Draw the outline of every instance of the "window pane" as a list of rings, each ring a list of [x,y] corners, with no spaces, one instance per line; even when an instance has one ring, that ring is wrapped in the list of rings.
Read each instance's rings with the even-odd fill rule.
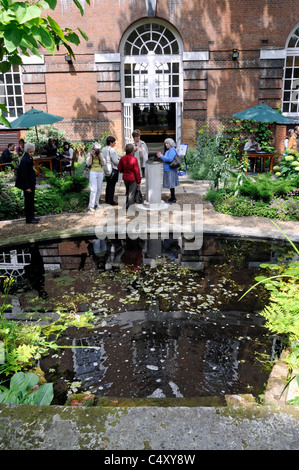
[[[283,97],[284,101],[289,101],[290,99],[290,92],[284,92],[284,99]]]
[[[173,95],[171,96],[175,97],[179,97],[179,88],[175,87],[174,89],[173,87]]]
[[[17,117],[19,115],[23,114],[23,96],[21,82],[21,74],[18,66],[13,66],[11,70],[5,74],[0,74],[0,103],[5,104],[9,110],[9,114],[5,113],[5,115],[9,119]]]
[[[288,47],[295,47],[297,42],[297,38],[293,37],[292,37],[289,42]]]
[[[131,48],[132,46],[128,41],[125,46],[125,51],[124,49],[125,55],[131,55]]]
[[[285,80],[285,88],[284,86],[285,90],[290,90],[291,88],[291,80]]]
[[[178,75],[174,75],[173,78],[173,85],[179,85],[179,76]]]

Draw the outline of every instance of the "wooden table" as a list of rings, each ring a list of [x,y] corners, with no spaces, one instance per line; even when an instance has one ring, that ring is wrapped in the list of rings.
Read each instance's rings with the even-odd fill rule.
[[[243,156],[246,153],[247,162],[248,162],[248,158],[252,158],[255,159],[255,164],[256,166],[256,162],[259,158],[263,159],[263,171],[265,171],[265,160],[268,159],[270,160],[270,166],[269,168],[271,173],[273,170],[274,156],[272,153],[260,151],[260,152],[244,152]]]
[[[37,172],[39,184],[40,184],[40,164],[42,167],[42,164],[48,162],[50,167],[50,170],[53,171],[53,161],[56,157],[54,156],[52,157],[33,157],[34,162],[34,166]]]

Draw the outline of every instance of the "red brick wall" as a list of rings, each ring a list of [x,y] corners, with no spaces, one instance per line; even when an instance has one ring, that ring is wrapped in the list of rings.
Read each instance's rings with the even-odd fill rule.
[[[235,0],[158,0],[156,16],[169,22],[179,31],[185,51],[209,51],[210,59],[206,62],[184,62],[184,86],[183,129],[193,129],[193,139],[199,126],[206,120],[219,120],[231,117],[233,113],[263,101],[273,107],[280,105],[283,67],[283,60],[260,60],[260,48],[284,48],[289,34],[299,21],[298,0],[277,1],[253,0],[242,2]],[[24,76],[24,90],[26,109],[32,106],[57,114],[63,115],[65,119],[58,126],[66,130],[69,138],[76,140],[96,138],[106,128],[117,137],[118,145],[122,148],[122,125],[119,63],[95,64],[94,53],[118,53],[121,39],[124,33],[135,21],[146,17],[146,0],[110,0],[94,0],[90,6],[84,4],[85,16],[81,16],[71,0],[58,1],[57,9],[49,14],[63,27],[81,28],[88,34],[88,42],[83,40],[79,47],[74,46],[77,61],[70,65],[65,62],[63,49],[55,57],[45,53],[45,66],[27,66]],[[239,59],[233,62],[231,57],[233,48],[239,49]],[[193,140],[188,130],[188,139]]]

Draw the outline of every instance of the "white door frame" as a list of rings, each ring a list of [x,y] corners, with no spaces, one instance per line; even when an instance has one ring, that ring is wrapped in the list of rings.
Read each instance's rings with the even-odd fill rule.
[[[133,129],[133,103],[176,103],[176,141],[179,146],[182,140],[182,120],[183,98],[183,43],[177,31],[168,22],[154,18],[147,18],[134,23],[123,36],[120,47],[121,64],[121,95],[123,119],[123,135],[125,144],[132,140],[131,136]],[[178,43],[179,53],[173,54],[156,54],[150,51],[145,55],[125,55],[125,45],[130,34],[140,26],[149,23],[156,23],[170,30]],[[157,91],[158,75],[156,74],[157,68],[157,64],[164,64],[170,65],[171,69],[169,75],[171,82],[171,87],[173,83],[172,78],[173,63],[178,64],[179,69],[177,75],[179,83],[177,96],[162,96],[157,97]],[[133,89],[135,77],[133,74],[133,66],[137,64],[146,64],[147,73],[142,77],[145,77],[145,85],[140,87],[141,93],[136,93],[138,96],[130,97],[126,96],[127,85],[125,71],[126,63],[130,69],[131,77],[129,75],[129,87]],[[139,75],[139,83],[141,80],[141,75]],[[141,94],[146,94],[146,96],[139,96]]]

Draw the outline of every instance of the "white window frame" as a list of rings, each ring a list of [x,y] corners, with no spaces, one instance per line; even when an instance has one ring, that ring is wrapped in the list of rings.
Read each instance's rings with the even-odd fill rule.
[[[20,66],[11,66],[11,70],[4,74],[0,74],[3,78],[0,83],[0,103],[4,104],[8,110],[8,114],[4,113],[8,121],[13,121],[24,113],[24,98],[23,87],[22,72]],[[21,104],[16,104],[16,98],[21,98]],[[20,93],[16,94],[15,92],[17,86],[20,87]],[[19,75],[19,82],[15,82],[15,77]],[[11,83],[7,80],[11,75]],[[14,110],[14,115],[11,115],[11,110]],[[9,89],[12,87],[12,90]],[[13,99],[13,103],[11,102]],[[1,92],[4,91],[4,93]]]
[[[122,40],[120,51],[121,61],[121,94],[123,103],[130,103],[159,102],[163,103],[178,102],[182,102],[183,98],[183,47],[182,42],[177,32],[169,24],[162,20],[155,18],[147,18],[136,23],[127,31]],[[153,25],[158,24],[164,28],[163,32],[159,35],[162,37],[166,29],[170,31],[176,39],[164,47],[171,47],[171,43],[177,42],[178,53],[172,54],[157,54],[150,50],[148,54],[136,55],[125,55],[125,48],[128,39],[132,32],[144,24],[148,24]],[[135,73],[132,68],[138,64],[145,64],[144,70],[147,69],[147,73],[141,75],[145,77],[144,87],[140,87],[138,92],[133,81],[133,76],[139,77],[138,79],[140,84],[141,74]],[[169,63],[172,70],[174,64],[178,64],[178,72],[173,74],[171,69],[169,73],[157,73],[157,68],[158,64],[165,64],[165,70]],[[131,83],[126,82],[126,78],[129,74],[125,74],[125,66],[127,63],[131,68],[130,74],[132,78]],[[170,96],[165,96],[168,79],[171,87],[171,91]],[[173,88],[172,81],[174,76],[178,76],[178,82]],[[161,87],[161,83],[164,90],[163,96],[156,93]],[[131,97],[126,96],[126,89],[131,88]],[[173,96],[173,89],[178,90],[177,96]],[[142,48],[147,48],[146,42],[142,41]],[[141,91],[147,90],[146,97]],[[156,45],[159,45],[159,41],[156,41]],[[151,29],[150,33],[156,32]],[[142,38],[142,34],[138,37]]]
[[[299,23],[292,31],[289,36],[286,43],[285,54],[285,58],[283,78],[283,85],[281,103],[282,101],[282,111],[285,116],[294,117],[298,117],[299,113]],[[296,47],[288,47],[290,42],[296,35],[297,41]],[[290,67],[290,61],[292,57],[292,64]],[[297,110],[293,110],[295,106]],[[288,104],[288,109],[285,108]],[[292,107],[293,102],[293,108]]]

